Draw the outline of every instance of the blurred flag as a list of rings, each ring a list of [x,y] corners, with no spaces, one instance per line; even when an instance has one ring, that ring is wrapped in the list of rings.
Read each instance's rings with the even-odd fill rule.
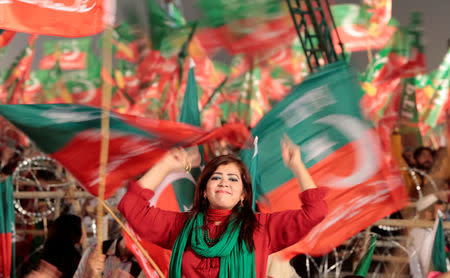
[[[200,22],[196,35],[208,54],[214,54],[222,48],[231,54],[244,54],[249,56],[253,56],[266,54],[271,51],[285,47],[297,36],[293,22],[286,3],[274,0],[251,1],[247,0],[243,1],[216,1],[200,0],[199,6],[205,16]]]
[[[14,229],[15,223],[14,213],[13,196],[13,189],[12,178],[10,175],[8,178],[0,182],[0,252],[1,256],[0,261],[0,276],[6,278],[15,277],[15,245],[14,241],[15,235]]]
[[[446,258],[447,258],[446,251],[446,243],[445,236],[443,228],[443,224],[442,213],[439,213],[436,220],[438,223],[434,235],[434,240],[432,249],[431,260],[434,270],[438,271],[442,273],[446,273],[447,269]]]
[[[67,37],[79,37],[97,34],[103,30],[107,24],[113,21],[115,0],[97,0],[75,1],[7,1],[0,1],[0,28],[3,28],[20,32]]]
[[[26,80],[28,79],[34,53],[34,42],[36,38],[36,35],[30,35],[28,41],[28,45],[17,58],[17,60],[12,64],[10,68],[3,72],[0,78],[0,103],[5,104],[15,104],[19,103],[22,98],[23,87]]]
[[[166,277],[168,277],[169,271],[170,256],[171,252],[169,250],[161,248],[157,245],[147,241],[141,239],[131,228],[132,227],[127,226],[132,234],[138,241]],[[134,255],[142,269],[145,273],[148,278],[155,278],[160,277],[156,271],[139,248],[133,241],[127,233],[123,231],[122,233],[127,249],[131,251]]]
[[[101,110],[97,108],[78,105],[59,104],[49,105],[1,105],[0,114],[26,134],[42,150],[57,160],[92,194],[97,195],[99,179],[98,173],[100,145],[102,136],[100,130]],[[220,138],[224,138],[240,147],[249,135],[245,127],[238,125],[228,125],[207,133],[203,129],[184,124],[150,119],[123,114],[110,113],[110,138],[106,181],[105,198],[110,196],[129,179],[146,171],[153,163],[157,162],[166,151],[172,147],[177,146],[185,147],[203,143],[209,140]]]
[[[274,106],[252,130],[252,134],[259,137],[259,157],[258,164],[261,177],[260,186],[255,189],[261,211],[278,211],[288,209],[297,209],[301,206],[298,196],[300,189],[291,172],[284,167],[281,157],[280,139],[284,132],[297,144],[301,146],[303,161],[319,187],[329,188],[326,199],[329,209],[327,217],[297,244],[285,250],[285,255],[290,258],[300,253],[315,255],[321,255],[327,253],[361,230],[404,206],[407,196],[399,176],[389,176],[375,132],[363,119],[358,107],[358,95],[360,88],[344,63],[336,63],[327,66],[323,71],[310,76],[299,85],[281,102]]]
[[[16,33],[15,31],[0,29],[0,49],[6,46],[14,37]]]
[[[401,122],[400,128],[401,130],[400,132],[405,138],[403,145],[408,146],[422,146],[422,140],[420,131],[419,126],[419,115],[417,107],[416,96],[416,78],[408,78],[403,81],[403,87],[400,99],[399,108],[398,107],[399,113],[398,117]]]
[[[430,84],[433,92],[431,97],[423,113],[422,118],[427,125],[434,127],[438,124],[443,122],[445,118],[445,112],[446,104],[448,105],[449,100],[450,86],[450,49],[446,54],[443,61],[439,67],[434,73],[430,74]]]
[[[41,59],[39,63],[39,69],[52,69],[55,65],[56,61],[59,61],[60,66],[62,70],[78,70],[85,69],[88,63],[89,54],[92,50],[91,51],[92,38],[79,38],[81,39],[49,40],[44,42],[44,55]]]
[[[332,35],[336,43],[338,35],[344,44],[345,50],[350,52],[359,51],[366,51],[368,48],[373,49],[379,49],[385,46],[396,30],[396,21],[391,19],[392,3],[389,1],[369,1],[364,1],[362,5],[350,4],[340,4],[331,6],[331,10],[336,24],[336,30],[333,31]],[[340,45],[335,47],[340,50]]]
[[[411,78],[426,71],[425,60],[422,47],[420,44],[420,37],[418,38],[416,34],[412,35],[406,29],[401,29],[396,32],[387,46],[377,53],[373,61],[368,67],[362,78],[361,82],[365,93],[361,101],[361,106],[365,115],[374,122],[377,123],[382,115],[389,98],[400,84],[402,78]],[[413,25],[408,28],[413,29],[417,27]]]
[[[168,58],[178,55],[186,41],[190,40],[190,34],[192,30],[192,25],[187,24],[181,14],[173,4],[169,4],[172,12],[168,13],[161,8],[155,0],[147,0],[147,6],[150,17],[151,41],[151,46],[153,50],[158,50],[163,57]]]

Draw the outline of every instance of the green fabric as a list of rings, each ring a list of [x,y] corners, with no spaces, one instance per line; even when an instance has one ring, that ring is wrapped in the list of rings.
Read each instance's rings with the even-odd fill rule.
[[[187,83],[179,118],[177,122],[181,122],[200,127],[201,126],[200,117],[200,113],[198,107],[198,98],[197,83],[195,79],[194,69],[192,66],[189,71]],[[197,180],[201,172],[200,167],[196,167],[191,170],[190,173],[194,179],[182,178],[171,183],[176,196],[180,211],[188,211],[192,206],[195,190],[195,180]],[[199,145],[199,150],[201,157],[201,165],[204,165],[204,154],[203,147]]]
[[[442,217],[439,217],[438,227],[437,228],[433,245],[432,254],[432,262],[435,270],[440,272],[443,273],[447,272],[446,259],[445,244],[445,240],[443,228],[443,222]]]
[[[6,231],[12,233],[12,245],[11,260],[12,258],[11,265],[11,277],[16,277],[16,270],[15,266],[16,262],[15,249],[16,236],[15,229],[15,223],[14,206],[13,201],[14,199],[13,194],[14,188],[13,190],[12,176],[9,176],[4,182],[4,193],[6,204],[6,213],[5,217],[6,223]]]
[[[235,221],[231,221],[217,243],[211,247],[207,245],[204,239],[203,226],[204,214],[200,212],[188,221],[179,235],[173,247],[170,264],[169,274],[169,278],[177,278],[181,277],[181,267],[182,257],[186,247],[187,242],[190,236],[191,247],[197,255],[204,257],[220,257],[220,267],[219,278],[232,277],[243,277],[247,278],[256,277],[255,266],[255,259],[254,252],[250,253],[247,248],[246,244],[242,242],[242,248],[239,247],[238,240],[240,225],[233,229],[235,225]]]
[[[50,154],[58,151],[62,148],[79,133],[87,130],[100,128],[101,118],[101,109],[94,107],[80,105],[64,104],[35,104],[31,105],[0,105],[0,114],[30,137],[42,151]],[[146,138],[153,139],[151,134],[129,124],[120,117],[119,114],[111,113],[110,118],[110,130],[116,132],[128,133]]]
[[[0,255],[5,256],[11,259],[10,271],[11,277],[16,277],[15,270],[15,219],[14,214],[13,193],[13,189],[12,176],[10,176],[5,179],[6,180],[0,181],[0,234],[12,234],[12,239],[10,253],[6,253],[6,249],[4,250],[0,250]]]
[[[370,266],[375,248],[376,238],[376,236],[374,236],[371,241],[371,242],[367,251],[364,255],[361,260],[358,264],[354,272],[355,275],[360,275],[358,276],[366,277],[367,274]]]

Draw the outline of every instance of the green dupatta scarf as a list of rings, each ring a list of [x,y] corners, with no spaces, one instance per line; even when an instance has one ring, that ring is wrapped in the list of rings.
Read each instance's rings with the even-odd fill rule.
[[[250,253],[247,248],[246,244],[242,243],[243,248],[239,248],[238,239],[241,224],[237,229],[233,229],[234,220],[229,224],[217,243],[210,248],[204,240],[203,228],[204,214],[200,212],[194,217],[187,221],[177,239],[173,247],[170,263],[169,274],[169,278],[181,278],[181,272],[182,258],[190,234],[192,233],[190,239],[192,248],[197,255],[204,257],[220,257],[220,263],[219,278],[233,277],[252,278],[256,277],[254,252]]]

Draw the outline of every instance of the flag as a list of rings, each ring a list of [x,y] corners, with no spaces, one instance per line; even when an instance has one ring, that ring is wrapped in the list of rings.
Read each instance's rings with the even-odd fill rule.
[[[443,273],[447,272],[446,257],[446,244],[444,232],[443,227],[443,222],[442,215],[438,214],[436,221],[438,221],[438,224],[435,233],[433,245],[432,250],[431,259],[434,269],[442,273]]]
[[[178,55],[182,49],[185,42],[190,40],[190,34],[192,30],[192,25],[185,23],[184,19],[178,11],[170,13],[166,13],[155,0],[147,0],[148,13],[150,16],[150,28],[151,46],[153,50],[158,50],[163,57],[168,58]],[[176,7],[172,3],[171,7],[172,11],[176,11]]]
[[[21,95],[23,91],[23,87],[25,82],[28,78],[31,67],[35,49],[34,44],[36,36],[31,34],[28,40],[28,45],[17,58],[10,68],[4,72],[0,78],[0,103],[17,104],[21,99]]]
[[[0,114],[23,132],[43,151],[61,163],[84,187],[88,191],[94,195],[98,193],[99,176],[98,176],[100,145],[102,136],[100,131],[101,109],[87,106],[64,104],[42,104],[40,105],[0,105]],[[162,157],[167,150],[176,146],[185,147],[203,143],[209,140],[220,138],[226,138],[233,144],[240,146],[249,135],[245,127],[238,125],[230,125],[208,132],[203,129],[184,124],[144,118],[123,114],[111,113],[110,120],[110,138],[106,181],[105,198],[110,197],[127,180],[144,172]]]
[[[301,208],[298,196],[300,189],[292,173],[284,167],[281,156],[280,138],[285,133],[302,148],[302,160],[318,186],[328,188],[326,199],[329,209],[327,217],[298,243],[284,251],[286,256],[290,258],[300,253],[314,255],[326,254],[363,229],[404,206],[407,195],[402,185],[400,176],[390,176],[382,158],[382,153],[374,131],[363,119],[357,104],[360,87],[356,83],[346,64],[339,62],[327,66],[323,71],[310,76],[294,89],[284,100],[273,107],[252,130],[252,136],[258,136],[259,157],[258,166],[261,177],[259,186],[255,188],[256,196],[261,211],[276,211]],[[250,165],[247,159],[245,164]]]
[[[259,56],[263,56],[271,51],[288,46],[297,35],[296,30],[294,25],[286,3],[274,0],[251,1],[215,1],[201,0],[198,4],[204,15],[200,21],[196,36],[207,53],[212,55],[223,48],[229,53],[234,55],[239,54],[244,54],[251,57]]]
[[[119,26],[115,27],[113,33],[113,39],[112,41],[113,45],[113,49],[116,58],[125,60],[131,62],[136,63],[139,59],[139,55],[138,42],[136,38],[130,25],[123,21]]]
[[[88,63],[88,57],[91,52],[92,38],[79,38],[77,39],[54,40],[44,41],[44,55],[41,59],[39,63],[39,68],[48,70],[54,67],[57,60],[62,70],[78,70],[85,69]]]
[[[391,19],[392,9],[392,4],[391,0],[383,1],[369,1],[365,0],[362,5],[348,4],[331,5],[332,14],[336,24],[336,29],[332,31],[333,41],[339,43],[338,36],[344,45],[346,51],[352,52],[357,51],[364,51],[369,48],[374,49],[379,49],[384,47],[388,42],[397,29],[395,20]],[[340,49],[340,46],[336,44],[336,49]]]
[[[407,140],[403,145],[412,146],[422,146],[422,141],[421,134],[419,128],[419,115],[417,107],[416,98],[416,78],[406,78],[403,83],[403,88],[400,100],[400,105],[398,109],[399,113],[398,117],[401,122],[401,127],[400,125],[401,132]]]
[[[108,23],[113,22],[114,12],[114,2],[110,0],[65,1],[17,1],[7,0],[0,2],[0,28],[12,30],[20,32],[67,37],[77,37],[93,35],[102,31]]]
[[[12,178],[11,176],[0,182],[0,252],[1,256],[0,263],[0,275],[6,278],[15,277],[15,246],[14,242],[15,234],[15,229],[14,231],[15,224],[13,198],[13,189]]]
[[[142,239],[127,225],[127,227],[132,234],[138,241],[166,277],[168,276],[170,257],[171,251],[162,248],[157,245]],[[127,249],[131,251],[134,255],[142,269],[145,273],[148,278],[155,278],[159,277],[156,271],[147,259],[143,253],[133,241],[127,233],[124,230],[122,233]]]
[[[361,259],[356,268],[354,272],[355,275],[360,275],[358,276],[366,277],[367,274],[371,263],[376,244],[376,236],[373,236],[367,251]]]
[[[444,120],[446,104],[449,100],[450,82],[450,50],[448,50],[441,64],[437,70],[431,74],[430,78],[432,91],[433,91],[432,95],[428,103],[426,108],[423,113],[422,117],[425,123],[431,127],[433,127]]]
[[[0,49],[4,47],[9,44],[9,43],[14,37],[16,33],[15,31],[0,29]]]
[[[425,60],[420,40],[420,32],[414,31],[418,28],[417,24],[412,24],[407,28],[402,28],[396,31],[389,44],[377,53],[373,61],[368,67],[362,78],[361,82],[365,93],[361,101],[361,107],[363,107],[366,116],[376,123],[383,114],[387,102],[392,94],[401,83],[401,79],[406,78],[411,78],[426,71],[425,64]]]
[[[190,66],[188,75],[188,79],[181,109],[179,116],[179,122],[187,123],[199,127],[201,123],[200,120],[200,114],[199,112],[197,84],[194,71],[195,65],[194,60],[190,58]]]

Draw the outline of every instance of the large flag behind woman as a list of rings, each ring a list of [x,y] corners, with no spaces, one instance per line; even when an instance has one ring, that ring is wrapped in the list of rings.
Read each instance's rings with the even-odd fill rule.
[[[330,189],[326,198],[329,209],[327,217],[296,245],[287,249],[286,256],[292,257],[300,253],[315,255],[326,254],[349,238],[368,226],[399,209],[405,205],[406,194],[399,177],[388,171],[374,129],[365,122],[358,107],[358,97],[360,88],[345,63],[335,63],[328,66],[317,74],[312,75],[295,88],[284,100],[272,108],[251,132],[258,137],[259,158],[258,165],[261,183],[257,184],[255,190],[261,211],[278,211],[295,208],[300,205],[297,196],[300,192],[294,178],[285,167],[278,156],[280,139],[285,132],[302,149],[302,159],[318,186]]]

